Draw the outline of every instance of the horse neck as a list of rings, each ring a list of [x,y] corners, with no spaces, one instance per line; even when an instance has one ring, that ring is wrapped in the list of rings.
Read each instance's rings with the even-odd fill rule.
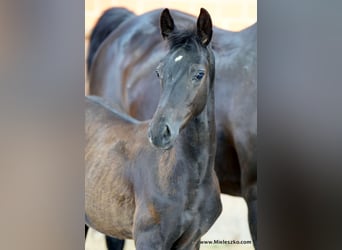
[[[205,107],[201,113],[195,117],[192,118],[184,129],[180,140],[182,152],[188,159],[192,159],[195,165],[202,169],[198,169],[200,176],[204,176],[207,171],[214,167],[214,161],[216,150],[216,137],[215,114],[214,102],[215,102],[213,87],[212,83],[210,89],[207,99],[207,103]]]

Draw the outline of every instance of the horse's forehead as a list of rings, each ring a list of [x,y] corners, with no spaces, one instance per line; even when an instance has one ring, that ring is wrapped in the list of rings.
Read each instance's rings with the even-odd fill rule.
[[[187,52],[183,49],[178,49],[176,50],[172,53],[170,55],[169,59],[168,59],[170,63],[173,63],[182,61],[182,60],[187,58],[188,56]]]
[[[190,53],[184,49],[178,49],[172,54],[171,59],[172,60],[175,62],[180,61],[184,58],[190,57],[189,56]]]
[[[168,59],[168,62],[171,64],[177,64],[181,65],[198,62],[200,59],[200,54],[196,53],[192,52],[194,51],[187,50],[183,48],[179,48],[172,53]]]

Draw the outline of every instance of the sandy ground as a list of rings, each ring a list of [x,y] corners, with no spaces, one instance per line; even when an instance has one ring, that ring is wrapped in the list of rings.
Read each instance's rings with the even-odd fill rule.
[[[245,201],[241,198],[234,197],[226,195],[221,195],[223,206],[223,212],[210,230],[203,236],[201,240],[236,240],[251,241],[251,237],[249,231],[247,219],[247,207]],[[90,229],[88,235],[85,245],[85,250],[106,250],[105,242],[103,234]],[[239,245],[237,244],[220,244],[206,245],[202,244],[200,248],[202,250],[218,249],[237,250],[241,249],[248,250],[253,250],[254,248],[252,244]],[[135,250],[134,243],[132,240],[127,240],[125,246],[124,250]]]

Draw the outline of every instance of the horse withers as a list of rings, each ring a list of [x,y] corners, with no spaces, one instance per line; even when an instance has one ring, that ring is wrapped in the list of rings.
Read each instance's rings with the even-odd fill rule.
[[[214,170],[214,161],[216,148],[214,95],[215,61],[209,44],[212,36],[212,22],[209,14],[205,9],[201,9],[196,29],[181,31],[176,28],[167,8],[161,14],[160,23],[162,36],[170,44],[170,50],[156,69],[161,85],[161,97],[156,112],[150,121],[141,122],[110,108],[98,97],[86,97],[86,141],[85,158],[86,164],[85,187],[85,208],[87,224],[99,231],[118,238],[134,238],[137,249],[198,249],[201,236],[209,230],[222,211],[219,186]]]

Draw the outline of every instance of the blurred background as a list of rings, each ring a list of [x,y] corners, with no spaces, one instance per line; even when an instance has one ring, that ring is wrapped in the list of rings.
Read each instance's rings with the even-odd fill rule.
[[[257,0],[178,0],[121,0],[85,0],[85,33],[87,38],[97,19],[105,9],[115,6],[117,7],[122,6],[129,9],[137,14],[141,14],[154,9],[168,7],[166,8],[177,9],[186,12],[195,16],[198,16],[200,7],[205,7],[209,12],[212,17],[214,25],[221,28],[233,31],[238,31],[256,22],[257,16]]]
[[[212,17],[213,24],[217,27],[232,31],[239,31],[253,24],[257,21],[257,0],[167,0],[139,0],[85,0],[85,56],[87,53],[88,45],[88,41],[92,29],[98,19],[105,10],[112,7],[124,7],[132,11],[136,14],[142,14],[151,10],[162,8],[176,9],[193,15],[198,16],[201,7],[206,8]],[[234,240],[251,241],[247,219],[247,208],[246,204],[242,198],[225,195],[221,195],[223,206],[223,211],[221,215],[214,225],[201,240]],[[104,236],[96,231],[90,230],[86,241],[85,250],[106,250],[105,245]],[[252,244],[246,244],[242,245],[236,244],[215,244],[213,245],[201,245],[201,249],[227,249],[231,250],[244,249],[254,250]],[[130,250],[135,249],[133,241],[126,241],[125,250]]]
[[[101,0],[85,0],[85,48],[87,52],[88,41],[91,31],[97,20],[106,9],[113,7],[124,7],[132,11],[137,14],[141,14],[159,8],[166,8],[175,9],[186,12],[195,16],[198,16],[200,8],[203,7],[207,9],[211,16],[214,25],[221,28],[232,31],[238,31],[251,25],[257,21],[257,0],[179,0]]]

